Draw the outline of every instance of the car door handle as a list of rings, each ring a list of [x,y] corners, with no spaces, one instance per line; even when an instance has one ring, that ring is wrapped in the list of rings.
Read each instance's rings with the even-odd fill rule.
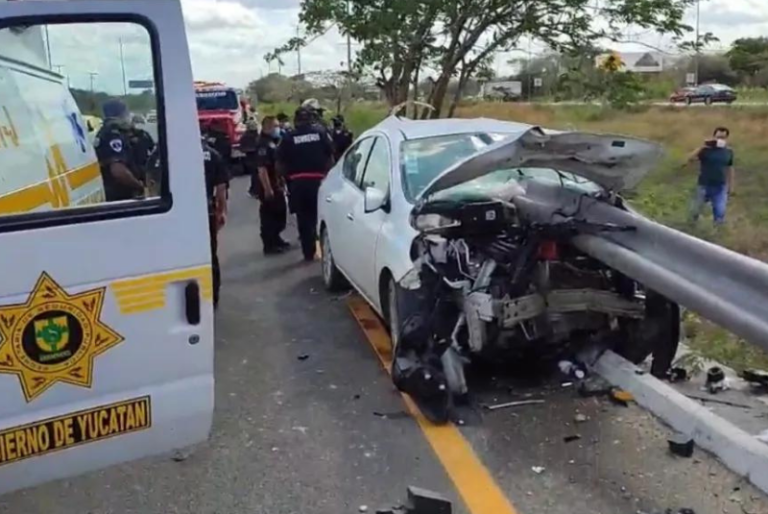
[[[332,203],[333,201],[331,196],[326,196],[325,198],[325,202],[328,203]]]
[[[354,221],[354,215],[352,213],[348,213],[346,216],[348,220],[353,221]]]
[[[200,287],[197,281],[192,281],[187,284],[184,291],[185,301],[185,311],[187,322],[191,325],[199,325],[201,320],[201,314]]]

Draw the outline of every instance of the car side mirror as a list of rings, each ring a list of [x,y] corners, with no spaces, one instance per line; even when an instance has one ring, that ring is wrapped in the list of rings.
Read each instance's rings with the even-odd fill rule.
[[[364,198],[364,207],[365,213],[371,213],[384,208],[387,202],[387,194],[375,188],[369,187],[365,189]]]

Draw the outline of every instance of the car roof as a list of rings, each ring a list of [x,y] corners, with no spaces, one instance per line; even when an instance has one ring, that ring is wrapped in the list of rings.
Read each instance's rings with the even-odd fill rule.
[[[453,118],[429,120],[415,120],[394,116],[390,116],[367,132],[399,132],[406,139],[418,139],[446,135],[479,132],[520,133],[530,129],[532,125],[522,123],[503,121],[487,118]]]

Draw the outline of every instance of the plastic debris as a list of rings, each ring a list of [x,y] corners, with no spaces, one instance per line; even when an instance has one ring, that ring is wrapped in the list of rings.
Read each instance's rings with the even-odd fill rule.
[[[563,375],[571,376],[579,380],[583,380],[586,376],[586,372],[584,368],[574,362],[563,360],[558,363],[558,367]]]
[[[747,369],[742,374],[742,378],[746,381],[752,384],[759,385],[764,387],[768,387],[768,371],[759,370],[751,369]]]
[[[589,420],[589,417],[583,414],[579,413],[577,413],[574,418],[575,423],[583,423]]]
[[[634,401],[634,397],[630,392],[619,389],[612,389],[610,396],[611,400],[615,403],[624,406],[628,406],[630,402]]]
[[[582,381],[579,387],[579,394],[583,397],[591,397],[607,395],[611,391],[612,387],[606,380],[598,376],[593,376]]]
[[[408,498],[406,508],[407,514],[452,514],[452,503],[445,497],[437,493],[412,486],[408,488]]]
[[[693,438],[683,433],[677,433],[669,438],[668,441],[670,451],[675,455],[686,458],[692,457],[694,450],[694,446],[695,446]]]
[[[482,406],[487,409],[492,411],[500,409],[507,408],[526,406],[531,405],[544,404],[546,400],[523,400],[517,401],[491,405],[486,404]]]
[[[358,508],[359,512],[364,513],[368,512],[368,506],[364,505],[362,505]]]
[[[728,387],[725,374],[722,368],[715,366],[707,370],[706,382],[705,386],[707,391],[711,394],[716,394],[729,388]]]
[[[687,381],[689,378],[688,372],[685,368],[677,366],[678,367],[673,367],[669,370],[668,374],[668,378],[670,382],[674,383]]]
[[[542,474],[545,470],[545,468],[540,466],[534,466],[531,468],[534,473],[538,474]]]

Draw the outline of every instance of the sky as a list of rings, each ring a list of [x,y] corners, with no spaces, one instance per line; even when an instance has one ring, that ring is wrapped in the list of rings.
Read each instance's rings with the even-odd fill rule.
[[[300,0],[181,0],[185,19],[195,80],[218,80],[240,87],[272,71],[278,71],[276,63],[270,69],[263,56],[296,35]],[[54,27],[50,29],[52,64],[59,65],[74,87],[90,88],[91,72],[99,73],[94,78],[96,88],[116,93],[122,88],[121,45],[127,80],[151,78],[151,58],[148,35],[141,27],[124,25],[118,26]],[[735,38],[768,35],[768,0],[701,0],[700,28],[702,33],[711,32],[722,41],[712,49],[726,49]],[[332,30],[301,51],[302,69],[306,72],[344,69],[346,60],[346,40],[336,30]],[[625,40],[642,43],[612,44],[613,48],[620,51],[641,51],[653,47],[672,50],[672,38],[637,29],[628,29]],[[496,56],[496,72],[503,75],[511,73],[514,68],[508,61],[517,58],[525,58],[528,49],[536,55],[547,51],[539,42],[523,40],[519,50]],[[291,76],[298,71],[297,55],[284,56],[285,65],[281,71]],[[696,19],[695,8],[686,14],[686,22],[693,26]],[[102,52],[83,51],[84,48],[92,48],[96,40]],[[353,43],[353,55],[357,45]]]

